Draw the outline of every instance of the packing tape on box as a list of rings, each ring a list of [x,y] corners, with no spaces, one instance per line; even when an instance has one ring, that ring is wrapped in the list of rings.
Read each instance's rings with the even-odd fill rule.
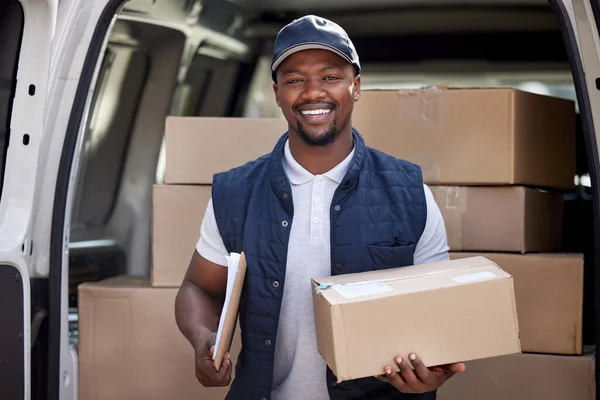
[[[402,89],[397,91],[399,108],[397,111],[398,118],[400,122],[404,122],[415,127],[416,131],[414,134],[423,134],[430,139],[429,134],[433,135],[444,134],[446,131],[449,111],[448,108],[448,99],[446,94],[450,88],[450,84],[439,84],[434,86],[425,87],[418,89]],[[437,157],[426,152],[422,152],[422,154],[415,155],[414,162],[422,167],[424,182],[430,184],[438,184],[441,180],[439,162]]]
[[[415,121],[413,120],[418,120],[423,127],[427,129],[432,129],[438,131],[442,130],[445,119],[444,104],[440,99],[440,95],[446,91],[447,87],[440,85],[413,90],[400,90],[397,92],[402,101],[400,102],[401,106],[399,112],[400,119]]]
[[[333,283],[329,282],[321,284],[315,287],[315,291],[321,291],[333,288],[345,297],[356,297],[369,294],[383,293],[392,290],[389,286],[385,285],[386,282],[399,281],[422,278],[435,275],[459,272],[465,270],[474,270],[472,264],[458,268],[433,271],[411,275],[412,276],[392,277],[385,279],[381,279],[343,283]],[[462,279],[452,279],[459,283],[465,283],[474,280]],[[488,275],[481,275],[481,279],[493,277]],[[468,277],[477,275],[478,274],[469,274]],[[490,267],[487,265],[481,268]]]
[[[465,195],[461,196],[460,194],[461,190],[466,192],[469,189],[458,186],[438,186],[437,188],[440,195],[440,203],[438,203],[438,206],[446,210],[452,210],[462,214],[466,211],[467,207],[467,196]]]
[[[440,180],[440,172],[438,163],[436,157],[430,154],[425,154],[421,156],[420,155],[417,164],[421,167],[423,178],[424,183],[429,184],[437,184]]]
[[[443,216],[448,238],[448,243],[451,251],[459,251],[463,249],[462,240],[463,236],[462,233],[463,225],[462,221],[463,217],[467,211],[468,188],[457,186],[435,186],[432,191],[435,200]]]

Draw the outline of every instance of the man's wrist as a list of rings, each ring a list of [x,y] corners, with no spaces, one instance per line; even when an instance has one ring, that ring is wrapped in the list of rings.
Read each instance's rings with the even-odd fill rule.
[[[206,350],[209,350],[211,345],[207,345],[207,339],[208,341],[212,335],[216,336],[216,333],[205,327],[200,328],[202,329],[197,330],[191,340],[191,343],[194,348],[198,350],[203,346],[208,347]]]

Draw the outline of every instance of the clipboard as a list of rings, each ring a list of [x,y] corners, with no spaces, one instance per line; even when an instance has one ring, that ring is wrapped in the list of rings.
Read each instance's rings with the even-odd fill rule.
[[[228,274],[226,296],[221,314],[213,356],[214,367],[219,371],[224,355],[230,350],[237,323],[240,301],[247,268],[245,255],[242,251],[241,255],[237,253],[232,253],[227,257],[228,265]]]

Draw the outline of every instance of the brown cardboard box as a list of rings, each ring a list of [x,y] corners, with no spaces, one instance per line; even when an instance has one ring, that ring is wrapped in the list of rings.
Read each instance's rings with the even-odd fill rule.
[[[484,257],[474,258],[360,273],[313,279],[313,299],[319,352],[340,381],[381,374],[385,365],[389,365],[398,354],[406,358],[409,352],[416,352],[427,366],[431,366],[520,352],[518,321],[516,312],[512,277]]]
[[[152,288],[146,278],[116,277],[101,282],[81,284],[79,290],[79,398],[83,400],[162,400],[166,399],[191,400],[216,400],[225,398],[227,388],[205,388],[196,380],[193,349],[177,328],[174,315],[174,304],[177,288]],[[240,341],[237,335],[232,348],[232,360],[236,360],[239,353]]]
[[[552,252],[561,250],[564,197],[561,193],[545,192],[518,186],[510,187],[480,187],[432,186],[430,188],[444,218],[450,251],[479,251],[520,252]]]
[[[152,285],[158,287],[180,287],[200,235],[200,229],[207,205],[211,197],[211,186],[155,185],[153,189],[152,254],[152,269],[151,273]]]
[[[438,400],[505,400],[509,399],[520,400],[595,400],[595,359],[593,354],[582,356],[563,356],[528,354],[517,354],[476,361],[467,363],[467,369],[464,373],[456,375],[444,384],[438,391]]]
[[[287,121],[283,119],[254,118],[221,118],[199,117],[168,117],[166,121],[166,152],[165,183],[172,184],[212,184],[213,175],[244,164],[272,151],[277,141],[287,131]]]
[[[503,270],[513,276],[522,350],[526,352],[558,354],[582,354],[582,324],[584,259],[581,254],[532,254],[524,255],[493,253],[450,253],[451,259],[456,259],[483,256],[498,264]]]
[[[517,184],[545,187],[570,188],[574,186],[575,166],[575,102],[509,89],[428,89],[422,90],[400,90],[363,91],[360,99],[355,106],[352,119],[354,125],[363,135],[367,144],[397,157],[412,161],[422,167],[426,183],[450,185]]]

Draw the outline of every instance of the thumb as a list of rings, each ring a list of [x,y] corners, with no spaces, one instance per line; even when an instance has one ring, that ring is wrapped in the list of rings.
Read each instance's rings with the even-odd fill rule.
[[[461,373],[465,371],[466,369],[466,367],[464,363],[453,363],[455,364],[451,364],[448,366],[448,370],[453,373]]]

